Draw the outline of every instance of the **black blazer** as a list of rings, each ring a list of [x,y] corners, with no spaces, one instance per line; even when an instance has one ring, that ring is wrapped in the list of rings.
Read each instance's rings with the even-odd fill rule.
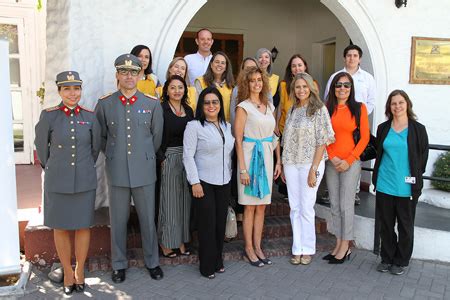
[[[408,125],[408,135],[407,137],[409,161],[411,176],[416,178],[416,183],[412,185],[412,198],[417,200],[421,193],[423,186],[423,179],[422,175],[425,171],[428,158],[429,146],[427,133],[424,125],[414,120],[409,120]],[[392,119],[380,124],[377,129],[376,139],[377,149],[377,155],[372,178],[372,181],[376,190],[378,171],[383,154],[383,144],[391,126]]]

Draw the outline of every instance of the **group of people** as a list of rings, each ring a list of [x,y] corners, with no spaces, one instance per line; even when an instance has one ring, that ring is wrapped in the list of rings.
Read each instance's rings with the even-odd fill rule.
[[[94,112],[80,105],[82,81],[77,71],[66,71],[57,75],[56,82],[62,102],[57,106],[44,110],[36,127],[36,149],[45,174],[44,197],[44,224],[54,229],[55,245],[64,270],[64,290],[66,294],[84,290],[84,268],[93,221],[96,184],[96,160],[100,151],[105,154],[110,196],[109,208],[111,229],[112,279],[116,284],[125,280],[128,263],[126,255],[127,224],[132,197],[139,219],[145,264],[152,278],[157,280],[164,277],[159,264],[159,246],[164,257],[190,256],[191,223],[198,232],[200,274],[210,279],[225,271],[222,255],[227,214],[233,187],[243,214],[244,256],[255,268],[273,264],[262,249],[262,236],[266,206],[271,203],[273,182],[279,177],[286,182],[293,236],[291,264],[308,265],[316,251],[315,220],[314,206],[318,187],[325,174],[330,198],[332,221],[328,228],[336,237],[335,248],[324,258],[331,264],[340,264],[350,257],[353,232],[354,203],[360,179],[361,165],[359,158],[367,146],[370,136],[369,115],[374,107],[375,84],[372,76],[359,67],[362,50],[354,44],[344,50],[345,69],[332,75],[327,85],[325,99],[320,98],[318,84],[308,72],[307,61],[297,53],[290,58],[283,81],[272,70],[272,52],[262,47],[254,56],[243,59],[235,84],[229,58],[224,52],[210,53],[214,40],[211,31],[202,28],[196,35],[197,53],[174,58],[169,65],[163,86],[153,72],[151,51],[147,46],[139,45],[115,60],[117,91],[100,97]],[[428,152],[428,142],[425,127],[416,121],[411,101],[405,91],[395,90],[388,96],[385,113],[388,120],[379,125],[377,132],[377,155],[373,177],[376,188],[377,214],[381,221],[382,261],[377,268],[380,272],[402,273],[412,254],[415,207],[422,188]],[[75,230],[76,269],[72,269],[70,233]],[[354,139],[355,128],[360,132],[358,139]],[[396,220],[398,224],[398,238],[394,229]]]

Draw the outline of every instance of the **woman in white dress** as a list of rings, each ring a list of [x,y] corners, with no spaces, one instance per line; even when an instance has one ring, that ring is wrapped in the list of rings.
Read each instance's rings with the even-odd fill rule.
[[[258,67],[251,67],[246,69],[242,79],[239,84],[234,128],[240,178],[238,182],[238,203],[245,206],[244,213],[243,226],[245,245],[245,256],[253,266],[261,267],[265,264],[273,264],[264,254],[261,248],[262,233],[264,222],[264,213],[266,205],[271,203],[272,183],[281,173],[280,151],[277,137],[274,133],[276,123],[274,115],[275,108],[268,100],[269,85],[266,73]],[[273,155],[276,150],[276,164],[274,172]]]

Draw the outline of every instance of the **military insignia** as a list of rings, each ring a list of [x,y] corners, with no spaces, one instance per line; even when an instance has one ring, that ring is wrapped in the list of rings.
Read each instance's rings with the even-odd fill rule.
[[[146,109],[140,109],[136,112],[144,114],[150,114],[152,111],[150,109],[144,110]]]
[[[125,61],[125,66],[132,66],[132,60],[125,60],[124,63]]]
[[[75,80],[75,76],[73,75],[67,75],[67,80],[70,81],[74,81]]]
[[[91,122],[85,121],[77,121],[77,124],[83,125],[87,125],[91,124]]]
[[[101,100],[105,99],[112,95],[112,92],[109,93],[104,95],[99,98]]]

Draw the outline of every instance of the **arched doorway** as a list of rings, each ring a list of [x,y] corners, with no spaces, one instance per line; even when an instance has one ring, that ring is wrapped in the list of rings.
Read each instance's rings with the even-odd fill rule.
[[[385,55],[377,31],[363,3],[357,1],[335,0],[320,0],[321,4],[314,1],[305,0],[295,2],[300,12],[304,6],[307,12],[308,5],[324,5],[336,18],[354,44],[360,45],[365,53],[362,64],[363,68],[374,74],[377,85],[377,100],[373,123],[377,124],[384,120],[382,107],[387,94],[387,69]],[[201,13],[202,7],[206,4],[219,3],[223,6],[230,5],[228,1],[208,0],[179,0],[171,13],[167,18],[154,49],[156,66],[155,67],[160,78],[164,78],[165,72],[169,63],[172,59],[181,36],[194,17]],[[287,31],[293,24],[299,24],[299,14],[295,12],[284,17],[274,14],[274,18],[279,26],[278,35],[291,34],[292,38],[292,43],[286,47],[285,55],[289,56],[294,53],[302,52],[303,46],[301,42],[301,37],[297,37],[294,33]],[[266,35],[267,27],[263,19],[259,19],[254,12],[256,7],[252,5],[253,1],[247,1],[239,3],[239,9],[247,13],[255,25],[261,29],[257,33],[267,38],[269,44],[257,47],[273,47],[277,42],[278,37]],[[322,66],[320,64],[323,58],[319,52],[322,46],[330,44],[333,40],[316,40],[314,45],[309,46],[311,54],[308,58],[312,67],[312,75],[320,79]],[[248,36],[250,32],[248,28],[231,28],[232,26],[221,25],[217,31],[217,27],[212,30],[224,33],[244,34],[244,45],[248,45]],[[265,5],[271,14],[276,10],[280,11],[284,1],[258,1],[258,6]],[[345,47],[349,41],[338,40],[336,41],[336,69],[342,67],[342,57],[341,48]],[[226,17],[229,23],[235,22],[237,17],[227,12]],[[280,57],[278,71],[282,77],[284,66]],[[253,55],[256,49],[249,49],[245,48],[244,55]],[[321,28],[310,28],[310,34],[314,35]],[[210,15],[209,20],[218,24],[218,19]],[[196,27],[191,25],[192,30],[199,29],[206,26],[200,24]],[[316,18],[319,16],[305,14],[303,18]],[[328,79],[323,78],[319,82],[324,82]]]

